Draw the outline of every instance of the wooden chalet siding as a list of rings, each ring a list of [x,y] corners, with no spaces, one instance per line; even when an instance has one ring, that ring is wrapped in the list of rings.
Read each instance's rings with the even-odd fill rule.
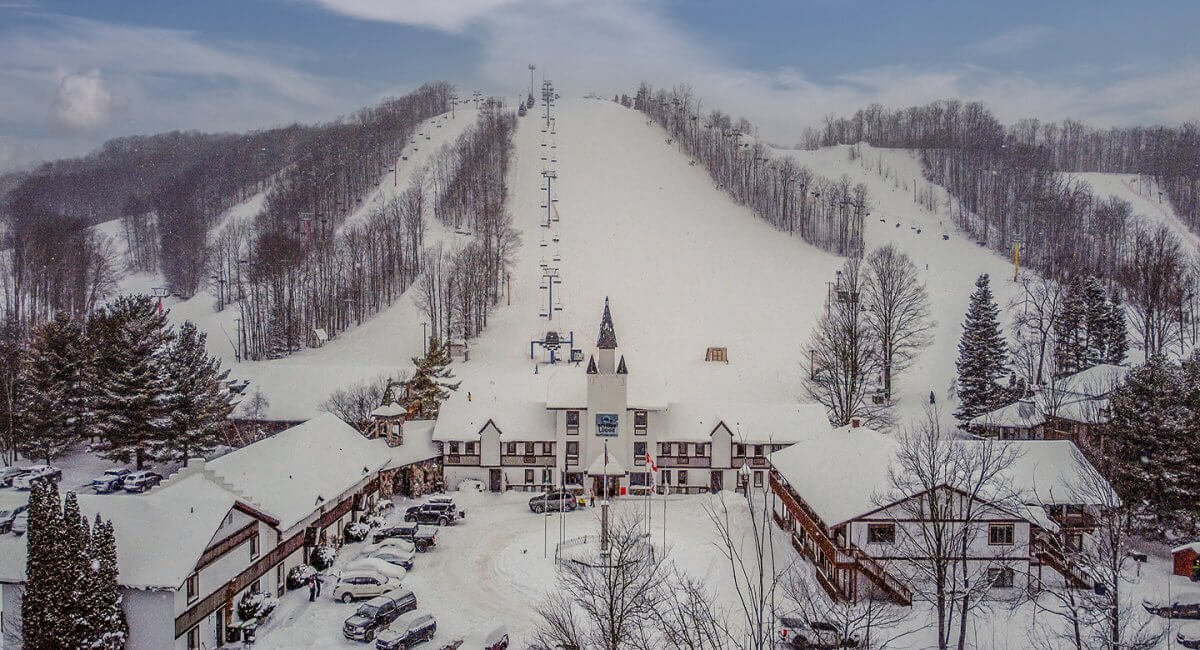
[[[242,528],[219,542],[207,548],[201,556],[195,568],[197,572],[211,564],[247,540],[258,535],[258,520],[253,520]]]
[[[741,468],[744,464],[753,469],[765,469],[769,467],[768,459],[764,456],[743,456],[733,455],[731,465],[735,469]]]
[[[469,455],[455,455],[453,454],[444,456],[444,463],[448,466],[476,466],[480,465],[481,457],[479,454]]]
[[[711,464],[711,458],[706,456],[669,456],[656,459],[657,464],[662,468],[708,468]]]
[[[178,638],[214,611],[222,606],[230,594],[235,594],[263,576],[292,553],[301,548],[304,541],[304,533],[301,531],[262,557],[232,579],[211,592],[208,596],[187,609],[175,619],[175,637]]]
[[[546,467],[555,467],[557,458],[553,455],[531,455],[519,454],[513,455],[501,454],[501,466],[523,466]]]

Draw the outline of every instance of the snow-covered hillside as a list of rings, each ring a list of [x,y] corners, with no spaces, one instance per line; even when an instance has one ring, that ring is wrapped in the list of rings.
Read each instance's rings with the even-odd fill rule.
[[[1165,225],[1183,242],[1190,244],[1193,248],[1200,247],[1200,237],[1189,229],[1178,217],[1166,196],[1152,178],[1135,174],[1079,173],[1062,174],[1069,178],[1081,180],[1087,182],[1096,196],[1103,197],[1113,196],[1129,202],[1135,215],[1148,224],[1155,226],[1159,224]]]

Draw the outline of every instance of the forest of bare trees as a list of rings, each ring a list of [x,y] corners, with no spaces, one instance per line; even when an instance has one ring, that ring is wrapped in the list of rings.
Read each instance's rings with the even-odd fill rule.
[[[701,101],[687,85],[654,91],[648,83],[642,81],[632,105],[669,132],[668,144],[674,144],[708,170],[718,188],[728,192],[735,201],[748,207],[774,227],[797,235],[821,249],[845,256],[861,256],[864,248],[863,222],[870,209],[866,186],[860,183],[853,186],[848,177],[832,180],[820,176],[788,157],[771,159],[769,147],[755,139],[755,128],[744,117],[736,122],[718,109],[702,114]]]

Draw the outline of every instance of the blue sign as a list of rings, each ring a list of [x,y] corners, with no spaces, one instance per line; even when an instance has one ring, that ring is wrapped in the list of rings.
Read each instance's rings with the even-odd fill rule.
[[[614,437],[618,435],[618,415],[609,413],[598,413],[596,416],[596,436],[603,436]]]

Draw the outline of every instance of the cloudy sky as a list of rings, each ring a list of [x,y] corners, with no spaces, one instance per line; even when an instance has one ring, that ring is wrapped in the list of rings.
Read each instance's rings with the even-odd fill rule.
[[[111,136],[179,129],[234,130],[329,119],[431,79],[451,80],[463,90],[515,96],[528,86],[531,62],[566,94],[630,92],[642,78],[656,85],[691,83],[707,108],[718,107],[756,122],[764,136],[787,144],[826,114],[848,112],[873,101],[897,107],[951,96],[986,101],[1002,119],[1077,117],[1100,125],[1200,120],[1200,48],[1193,32],[1200,19],[1200,2],[1173,0],[1151,3],[1094,1],[882,2],[843,0],[206,0],[183,3],[170,0],[74,1],[0,0],[0,171],[90,150]]]

